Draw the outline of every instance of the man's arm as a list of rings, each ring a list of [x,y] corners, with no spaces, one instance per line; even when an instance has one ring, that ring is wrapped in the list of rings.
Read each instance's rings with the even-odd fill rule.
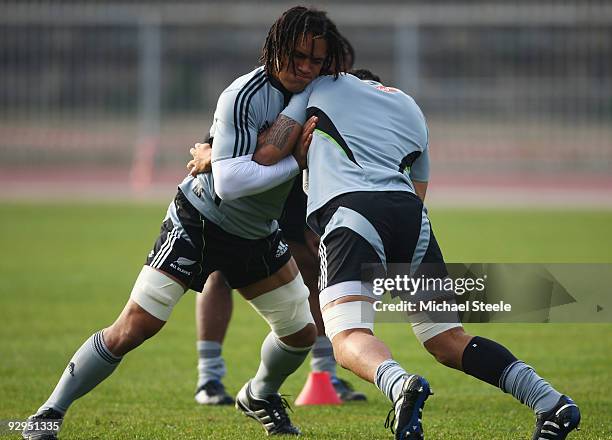
[[[314,116],[308,119],[302,130],[302,125],[298,122],[287,116],[280,114],[274,123],[258,140],[257,150],[253,156],[253,160],[262,165],[272,165],[293,152],[294,157],[302,169],[305,168],[305,163],[306,155],[318,118]]]
[[[413,183],[417,195],[424,202],[426,193],[429,177],[430,164],[429,157],[429,147],[427,146],[418,158],[415,160],[410,169],[410,177]]]
[[[300,164],[301,168],[305,168],[305,155],[318,120],[315,116],[306,120],[306,108],[315,83],[320,81],[315,79],[303,92],[293,95],[290,101],[267,132],[261,138],[253,158],[257,163],[268,165],[275,163],[292,152]],[[298,144],[294,147],[297,140]]]
[[[261,167],[248,162],[252,159],[245,155],[242,159],[236,159],[226,162],[218,173],[228,178],[233,174],[233,182],[228,185],[226,181],[221,184],[221,188],[217,187],[217,193],[223,199],[229,200],[251,194],[252,188],[251,184],[257,180],[257,176],[261,174]],[[212,171],[211,156],[212,149],[209,143],[202,144],[198,143],[189,150],[193,158],[187,165],[190,175],[195,176],[200,173],[205,173]],[[316,125],[316,118],[313,118],[307,125],[300,138],[299,147],[294,153],[294,158],[300,168],[305,167],[306,156],[308,147],[312,138],[312,134]],[[286,160],[275,170],[281,180],[294,173],[294,163],[290,160]],[[275,187],[277,182],[272,180],[264,189]],[[271,137],[266,133],[267,139]],[[262,188],[258,184],[256,188]],[[249,181],[245,182],[246,177]]]
[[[302,126],[294,120],[284,115],[280,114],[273,124],[258,140],[258,145],[252,159],[262,165],[271,165],[277,162],[291,153],[296,142],[302,131]]]
[[[241,89],[224,92],[219,100],[215,114],[214,133],[211,128],[211,137],[214,137],[214,147],[212,151],[212,170],[216,193],[221,199],[230,200],[263,192],[281,184],[294,177],[299,173],[299,165],[291,155],[269,166],[265,166],[251,160],[257,144],[257,132],[263,121],[258,109],[260,105],[256,103],[258,99],[257,94],[243,113],[236,113],[235,104],[241,95]]]
[[[428,183],[429,182],[425,182],[413,181],[415,191],[418,197],[419,197],[424,203],[426,194]]]
[[[216,194],[223,200],[232,200],[266,191],[275,187],[291,179],[299,174],[300,168],[293,156],[288,156],[275,164],[270,166],[261,165],[252,160],[252,154],[231,159],[216,161],[212,163],[212,169]]]

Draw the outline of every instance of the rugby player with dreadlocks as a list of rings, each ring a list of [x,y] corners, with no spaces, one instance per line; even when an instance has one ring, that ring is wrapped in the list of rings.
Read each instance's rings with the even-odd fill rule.
[[[258,148],[258,135],[274,122],[293,94],[301,91],[324,70],[337,76],[344,57],[342,39],[333,22],[321,11],[295,6],[285,12],[271,27],[262,52],[262,66],[234,81],[219,97],[210,136],[215,139],[212,154],[212,173],[186,177],[169,207],[158,237],[134,285],[130,298],[116,321],[112,325],[93,334],[74,354],[49,398],[30,419],[23,436],[27,439],[52,440],[57,438],[57,430],[39,431],[44,421],[61,420],[72,403],[90,391],[114,371],[124,355],[154,335],[164,326],[174,306],[188,289],[201,291],[210,272],[221,271],[231,287],[237,289],[267,322],[271,329],[261,348],[261,362],[255,376],[246,383],[236,398],[239,409],[262,424],[268,434],[300,434],[299,429],[292,425],[285,409],[286,403],[278,392],[284,380],[302,364],[315,340],[317,333],[308,303],[309,292],[281,235],[277,221],[294,179],[305,166],[305,150],[301,145],[308,144],[312,122],[302,134],[301,128],[285,130],[275,137],[263,136]]]
[[[306,224],[306,195],[302,188],[302,178],[298,175],[287,198],[282,216],[279,220],[279,225],[304,281],[310,292],[309,300],[311,312],[316,323],[318,334],[311,351],[310,367],[313,372],[327,372],[338,397],[342,402],[367,400],[365,394],[353,389],[351,384],[337,375],[337,366],[331,342],[326,336],[318,300],[319,292],[317,285],[318,275],[318,239]],[[221,273],[217,271],[209,276],[202,292],[196,299],[196,317],[197,337],[196,346],[198,358],[195,401],[203,405],[234,405],[234,399],[225,388],[223,381],[227,370],[225,360],[222,354],[223,344],[232,314],[233,304],[232,292]],[[210,144],[196,144],[191,150],[194,159],[188,163],[187,167],[194,176],[201,172],[210,172]],[[343,38],[345,56],[343,70],[350,71],[356,56],[349,40]]]

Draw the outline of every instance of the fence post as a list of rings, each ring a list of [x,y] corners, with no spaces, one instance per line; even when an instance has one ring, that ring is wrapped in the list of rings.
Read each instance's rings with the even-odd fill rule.
[[[394,32],[394,78],[398,88],[416,99],[420,91],[419,64],[419,24],[415,22],[408,23],[403,20],[399,20],[395,23]]]
[[[132,191],[137,194],[142,194],[151,186],[155,162],[155,157],[160,145],[161,89],[161,16],[157,13],[150,13],[140,19],[138,24],[139,56],[139,89],[138,93],[139,105],[139,133],[130,174]]]

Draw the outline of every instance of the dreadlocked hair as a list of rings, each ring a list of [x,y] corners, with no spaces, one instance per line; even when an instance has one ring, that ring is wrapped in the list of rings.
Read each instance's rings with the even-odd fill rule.
[[[259,61],[263,64],[268,72],[278,72],[282,70],[284,60],[288,60],[291,67],[295,70],[293,59],[295,52],[296,44],[308,34],[312,35],[313,39],[322,38],[327,42],[327,55],[322,65],[321,72],[332,73],[336,79],[344,64],[345,52],[345,45],[342,37],[338,31],[336,25],[327,17],[326,12],[300,6],[296,6],[286,11],[271,27],[264,43]]]

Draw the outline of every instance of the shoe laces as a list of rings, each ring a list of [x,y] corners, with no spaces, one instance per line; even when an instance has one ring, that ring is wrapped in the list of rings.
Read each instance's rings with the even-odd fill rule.
[[[279,426],[283,426],[290,423],[289,417],[287,413],[286,408],[293,412],[292,408],[286,399],[284,395],[275,394],[271,396],[267,401],[270,407],[269,410],[277,421]]]
[[[391,409],[388,413],[385,422],[384,427],[390,429],[391,433],[395,434],[394,426],[396,418],[396,406],[399,401],[402,397],[402,395],[399,396],[393,404],[392,408]]]

